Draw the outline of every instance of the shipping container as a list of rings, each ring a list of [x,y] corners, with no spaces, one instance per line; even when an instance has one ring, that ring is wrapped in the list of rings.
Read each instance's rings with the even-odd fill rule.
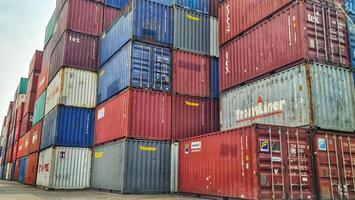
[[[40,147],[41,136],[42,130],[42,121],[39,122],[31,128],[30,132],[29,145],[29,154],[36,152],[38,152]]]
[[[204,55],[197,54],[185,51],[173,50],[173,92],[179,94],[194,96],[199,97],[210,97],[210,66],[209,57]]]
[[[15,181],[19,181],[21,166],[21,159],[16,159],[18,160],[14,161],[12,168],[14,169],[11,170],[13,174],[11,174],[11,179],[9,180]]]
[[[266,78],[226,92],[221,95],[221,126],[222,130],[236,128],[246,126],[252,123],[259,123],[295,127],[308,127],[353,132],[355,129],[355,97],[352,73],[348,69],[334,67],[317,63],[311,64],[302,64],[279,73],[270,76]]]
[[[345,67],[349,66],[348,40],[346,24],[346,17],[344,13],[337,9],[313,2],[309,1],[296,1],[286,8],[279,12],[269,19],[260,24],[240,37],[235,39],[221,48],[220,55],[220,90],[224,91],[234,86],[244,83],[253,79],[282,69],[291,66],[295,63],[312,60],[323,63],[328,63]]]
[[[52,53],[50,62],[49,73],[49,83],[54,78],[61,67],[69,67],[92,71],[97,71],[98,67],[98,55],[99,37],[83,34],[76,32],[69,31],[65,31],[58,43],[55,47]]]
[[[48,47],[47,46],[47,45],[51,39],[56,25],[57,20],[57,16],[55,12],[54,12],[51,17],[46,27],[44,43],[44,48]]]
[[[210,58],[211,76],[211,83],[210,87],[211,91],[211,97],[214,98],[218,99],[219,97],[219,62],[218,58],[213,57],[211,58]]]
[[[15,125],[13,141],[17,141],[20,137],[21,135],[21,131],[23,119],[23,115],[24,103],[22,103],[20,108],[18,110],[17,108],[16,115],[16,121]]]
[[[170,160],[171,164],[170,173],[170,191],[171,193],[175,193],[178,192],[178,165],[179,159],[178,161],[179,150],[179,146],[178,142],[172,142],[171,145],[171,149]]]
[[[169,94],[143,90],[129,89],[118,95],[96,108],[95,117],[95,125],[94,144],[96,145],[122,138],[149,139],[154,140],[171,140],[171,97]]]
[[[128,139],[93,148],[92,178],[91,185],[94,188],[118,191],[121,193],[129,193],[133,194],[140,193],[169,193],[170,185],[170,142],[147,141],[143,140],[132,140]]]
[[[68,30],[95,36],[100,36],[102,32],[103,24],[103,9],[104,5],[96,1],[90,0],[65,0],[63,6],[60,10],[57,19],[55,27],[52,38],[54,44],[57,44],[63,33]]]
[[[351,14],[355,14],[355,2],[352,0],[345,0],[344,6],[345,6],[346,11],[350,13]]]
[[[35,186],[36,182],[37,171],[38,161],[38,153],[34,153],[30,155],[27,158],[26,172],[25,173],[24,183],[28,185],[32,185]]]
[[[15,103],[14,111],[18,110],[22,105],[25,101],[26,99],[26,94],[18,94],[17,96],[16,94],[15,100],[16,98]],[[16,121],[14,119],[13,123],[13,127],[12,128],[14,127]],[[14,114],[15,116],[15,113]]]
[[[56,145],[57,146],[82,147],[91,147],[93,143],[94,121],[94,110],[92,109],[79,108],[63,106],[57,106],[44,118],[43,123],[40,149],[42,150],[50,146]]]
[[[209,14],[214,17],[218,17],[218,5],[220,0],[210,0],[210,3]],[[217,41],[218,43],[218,38]]]
[[[31,129],[33,120],[33,113],[27,113],[23,118],[21,123],[20,136],[23,136],[25,134]]]
[[[30,77],[33,72],[38,72],[38,75],[41,71],[42,64],[43,52],[44,51],[37,50],[36,50],[32,58],[30,63],[28,76]],[[37,88],[37,84],[35,84],[36,89]]]
[[[44,115],[45,108],[46,96],[46,89],[37,99],[35,103],[34,112],[33,121],[33,125],[37,124],[39,121],[43,119]]]
[[[30,132],[26,133],[24,136],[23,135],[20,139],[18,143],[17,159],[21,158],[28,155],[29,154],[30,138]]]
[[[7,146],[5,161],[7,163],[12,161],[12,154],[13,154],[12,150],[12,146],[11,144],[8,148]]]
[[[26,94],[27,90],[27,86],[28,80],[27,78],[22,78],[21,77],[20,82],[18,86],[16,91],[15,96],[18,94]]]
[[[349,41],[350,57],[353,68],[355,67],[355,14],[353,15],[349,15],[348,21],[348,25]]]
[[[26,174],[27,162],[27,157],[24,157],[20,159],[20,169],[18,181],[21,183],[24,183],[25,178]]]
[[[210,17],[205,14],[196,12],[178,7],[175,6],[173,9],[174,14],[173,25],[174,23],[173,44],[173,48],[207,55],[210,54]]]
[[[312,155],[310,149],[311,144],[309,136],[309,131],[305,129],[272,126],[266,125],[255,125],[253,126],[205,135],[184,140],[179,143],[179,173],[178,188],[180,192],[187,193],[192,193],[229,198],[246,199],[315,199],[315,194],[313,186],[312,161]]]
[[[120,50],[107,62],[100,68],[98,75],[98,92],[97,99],[99,104],[107,100],[126,88],[130,87],[156,90],[169,92],[171,89],[171,75],[172,71],[171,62],[171,52],[168,48],[164,48],[149,44],[138,42],[130,42]]]
[[[19,142],[21,141],[16,141],[12,146],[12,148],[8,148],[10,159],[9,158],[8,162],[15,161],[16,161],[17,157],[18,159],[17,153],[18,155]]]
[[[43,53],[42,66],[41,73],[38,80],[37,95],[36,99],[37,98],[45,91],[48,85],[49,70],[51,59],[51,55],[54,47],[54,43],[51,39],[45,48]]]
[[[36,92],[37,91],[38,83],[40,72],[41,71],[33,71],[29,76],[27,86],[26,95],[32,92]]]
[[[317,179],[315,182],[317,187],[318,199],[352,199],[355,194],[354,186],[355,188],[354,175],[354,162],[353,151],[355,151],[355,138],[353,134],[328,131],[317,130],[313,139],[316,175]]]
[[[109,6],[114,8],[121,9],[126,8],[124,7],[128,4],[128,0],[105,0],[105,4]]]
[[[207,14],[209,14],[209,8],[210,0],[201,0],[197,1],[185,0],[172,0],[173,5],[177,5],[186,9],[191,10],[197,12],[201,12]]]
[[[119,9],[109,6],[105,6],[104,9],[103,26],[103,32],[105,32],[111,25],[116,18],[117,18],[121,11]]]
[[[91,155],[92,153],[89,148],[58,147],[52,147],[40,152],[37,173],[36,184],[51,189],[82,189],[89,188],[90,184]]]
[[[6,180],[11,180],[14,174],[15,164],[15,162],[9,162],[8,164],[7,162],[6,175]]]
[[[96,98],[97,78],[97,74],[93,72],[71,68],[62,68],[55,77],[47,88],[46,97],[45,115],[47,115],[53,108],[59,104],[69,106],[81,107],[86,108],[94,108],[96,105]]]
[[[132,38],[151,43],[157,43],[168,47],[172,42],[172,15],[170,7],[153,1],[145,0],[133,0],[114,23],[111,27],[101,38],[100,55],[100,65],[104,64],[108,60]]]
[[[23,113],[24,115],[28,113],[33,113],[34,111],[34,107],[36,99],[36,91],[31,91],[33,92],[27,92],[27,93],[24,106],[24,113]]]
[[[179,95],[174,95],[172,98],[172,139],[175,140],[196,136],[220,130],[218,120],[219,122],[219,104],[218,100],[214,100],[207,98],[201,98]]]
[[[219,57],[219,45],[218,40],[219,36],[218,29],[218,19],[214,17],[210,17],[210,52],[209,54],[210,56]]]

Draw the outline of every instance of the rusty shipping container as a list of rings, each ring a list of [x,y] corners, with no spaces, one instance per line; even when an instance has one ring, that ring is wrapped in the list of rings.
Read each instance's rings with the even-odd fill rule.
[[[252,123],[258,123],[297,127],[308,127],[351,132],[355,131],[355,94],[352,74],[350,70],[317,63],[312,64],[302,64],[260,80],[226,92],[221,95],[221,128],[224,130],[246,126]]]
[[[23,136],[25,134],[31,129],[33,120],[33,113],[27,113],[23,118],[21,123],[20,136]]]
[[[37,50],[36,50],[32,58],[30,63],[28,76],[32,76],[30,75],[34,72],[40,73],[41,72],[42,64],[43,55],[43,51]],[[35,87],[37,87],[37,84],[35,84]]]
[[[313,2],[309,1],[296,1],[286,8],[241,36],[235,39],[221,48],[220,55],[220,90],[224,91],[232,87],[274,71],[279,70],[292,65],[291,64],[307,60],[312,60],[323,63],[329,63],[334,65],[349,66],[349,61],[348,44],[346,22],[346,17],[344,13],[337,9]]]
[[[41,136],[42,130],[42,121],[39,122],[31,128],[30,132],[29,145],[29,152],[30,154],[36,152],[38,152],[40,147]]]
[[[201,98],[188,96],[178,95],[174,95],[172,101],[172,139],[175,140],[201,135],[207,133],[214,132],[219,130],[219,101],[206,98]]]
[[[98,55],[99,37],[84,34],[76,32],[69,31],[65,31],[58,43],[55,47],[52,53],[50,61],[49,74],[49,82],[53,79],[61,67],[71,67],[86,70],[93,71],[97,71],[98,67]]]
[[[38,153],[34,153],[30,155],[27,158],[26,172],[25,174],[24,183],[28,185],[32,185],[34,186],[36,182],[37,171],[38,159]]]
[[[207,56],[179,50],[173,50],[173,92],[175,93],[199,97],[210,97],[210,68],[209,57]]]
[[[118,95],[96,108],[95,117],[95,125],[94,144],[96,145],[123,138],[147,139],[158,140],[171,140],[171,96],[167,93],[163,93],[144,90],[133,89],[129,89]]]
[[[113,22],[120,13],[121,11],[119,9],[109,6],[105,5],[104,7],[103,22],[103,32],[105,32],[111,26]]]
[[[180,192],[191,193],[241,199],[315,199],[315,195],[313,187],[312,160],[310,149],[311,144],[309,136],[309,131],[305,129],[281,127],[265,125],[254,125],[252,126],[196,137],[181,141],[179,144],[179,171],[178,188]]]

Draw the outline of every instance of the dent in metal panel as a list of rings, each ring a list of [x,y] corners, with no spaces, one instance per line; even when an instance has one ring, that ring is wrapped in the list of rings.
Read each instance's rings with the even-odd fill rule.
[[[173,46],[174,48],[193,52],[207,55],[210,54],[210,20],[209,16],[199,13],[180,8],[175,6],[173,9],[174,11],[174,19],[173,21],[174,25]]]
[[[210,17],[210,56],[219,57],[219,46],[218,37],[219,39],[218,32],[218,19],[214,17]]]
[[[175,142],[171,144],[171,165],[170,188],[170,192],[178,192],[178,160],[179,146],[178,142]]]

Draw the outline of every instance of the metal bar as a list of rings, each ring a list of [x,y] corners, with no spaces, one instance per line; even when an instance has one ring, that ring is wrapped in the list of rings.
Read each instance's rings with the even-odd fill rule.
[[[326,22],[325,18],[325,14],[324,7],[322,7],[322,11],[323,23],[323,33],[324,37],[325,51],[326,60],[327,62],[329,58],[328,57],[328,46],[327,39],[326,34],[327,36],[325,24]]]
[[[140,77],[140,85],[142,88],[143,74],[143,64],[144,58],[143,60],[144,50],[144,46],[145,45],[141,44],[141,52],[142,50],[141,56],[141,60],[140,64],[141,62]],[[133,42],[132,44],[132,47],[130,48],[134,48],[133,46]],[[134,49],[131,49],[131,51],[134,51]]]
[[[291,194],[290,195],[291,200],[295,199],[294,198],[293,188],[292,177],[291,161],[290,152],[290,143],[289,132],[287,129],[286,136],[287,134],[287,138],[288,154],[288,165],[289,165],[288,167],[289,171],[290,187]]]
[[[352,155],[351,140],[349,136],[348,136],[347,140],[348,140],[349,151],[350,155],[351,168],[352,172],[353,186],[353,190],[355,193],[355,181],[354,170],[354,166],[353,166],[354,164]]]
[[[332,33],[331,29],[332,30],[331,26],[331,22],[330,18],[331,20],[330,12],[330,8],[327,9],[328,12],[329,30],[330,48],[331,47],[330,49],[331,53],[331,61],[334,62],[334,57],[333,46]]]
[[[272,146],[272,141],[271,128],[270,126],[268,131],[269,135],[269,141],[270,139],[269,143],[270,153],[271,158],[270,156],[271,166],[272,186],[272,199],[275,199],[275,192],[274,177],[274,171],[273,162],[272,157],[273,159]]]
[[[337,187],[338,185],[338,192],[341,198],[341,200],[343,195],[342,192],[341,181],[340,172],[339,165],[338,150],[336,137],[334,134],[333,136],[335,148],[336,162],[337,172],[338,182]]]
[[[336,10],[336,14],[337,30],[338,46],[340,59],[340,63],[343,63],[342,53],[341,49],[340,36],[339,21],[339,15],[338,10]]]
[[[303,195],[302,182],[302,173],[301,168],[299,148],[299,133],[297,128],[296,133],[297,149],[297,154],[298,164],[299,178],[300,184],[299,182],[300,187],[300,191],[301,199],[303,199]]]
[[[342,136],[339,136],[341,144],[341,148],[342,160],[343,165],[344,181],[345,185],[342,186],[344,187],[342,187],[347,198],[348,199],[349,199],[348,192],[348,185],[346,173],[346,166],[344,152],[343,143]]]
[[[334,198],[333,183],[333,179],[332,174],[331,165],[330,161],[331,163],[330,156],[329,147],[328,134],[326,134],[325,137],[326,139],[327,151],[328,167],[330,180],[330,184],[331,196],[333,200]]]
[[[318,40],[318,35],[317,24],[317,20],[314,20],[315,37],[316,43],[316,57],[319,58],[319,48],[318,43],[319,45]],[[314,2],[313,5],[313,15],[316,16],[316,7]]]
[[[285,182],[284,179],[284,171],[283,156],[283,149],[282,142],[281,129],[279,128],[278,130],[280,146],[280,150],[281,164],[281,169],[282,181],[282,185],[283,197],[281,198],[286,199],[285,189],[284,182]]]

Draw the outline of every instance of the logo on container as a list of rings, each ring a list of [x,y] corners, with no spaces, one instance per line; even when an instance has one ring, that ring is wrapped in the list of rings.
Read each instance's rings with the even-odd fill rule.
[[[155,151],[158,149],[156,147],[142,146],[141,146],[138,148],[142,151]]]
[[[187,106],[198,107],[200,104],[196,102],[186,101],[185,102],[185,103]]]
[[[308,21],[313,23],[320,24],[320,22],[319,13],[317,13],[315,14],[319,16],[311,15],[309,12],[308,14]]]
[[[285,99],[280,99],[282,100],[272,102],[264,101],[263,102],[263,97],[259,96],[257,101],[257,105],[246,109],[240,110],[242,109],[238,109],[235,111],[235,115],[237,122],[241,122],[255,120],[262,118],[269,117],[275,115],[282,114],[284,109],[284,105],[287,103]]]
[[[191,152],[200,152],[202,147],[202,142],[200,141],[196,141],[198,142],[191,142]]]
[[[229,53],[227,50],[225,53],[225,74],[231,73],[230,72],[230,60]]]
[[[228,3],[225,8],[226,25],[226,32],[230,32],[231,30],[231,24],[230,9],[230,4]]]

